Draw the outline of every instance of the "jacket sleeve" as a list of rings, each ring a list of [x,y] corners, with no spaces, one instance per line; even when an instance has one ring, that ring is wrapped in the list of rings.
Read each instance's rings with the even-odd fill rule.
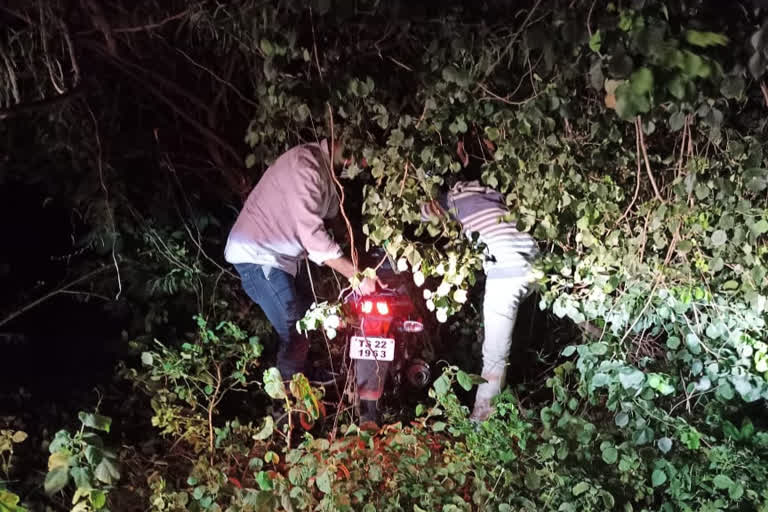
[[[329,198],[328,194],[333,192],[319,174],[319,170],[304,167],[300,172],[302,178],[297,188],[294,192],[295,198],[293,215],[296,220],[298,237],[310,260],[319,265],[323,264],[326,260],[338,258],[343,255],[340,247],[331,237],[324,225],[323,219],[328,215],[325,206],[328,200],[336,201],[336,196]]]

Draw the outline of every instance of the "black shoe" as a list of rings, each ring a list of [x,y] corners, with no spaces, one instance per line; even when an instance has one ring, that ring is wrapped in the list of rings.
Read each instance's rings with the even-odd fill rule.
[[[378,409],[376,400],[364,400],[360,399],[360,425],[363,425],[367,423],[373,423],[378,425],[379,420]]]

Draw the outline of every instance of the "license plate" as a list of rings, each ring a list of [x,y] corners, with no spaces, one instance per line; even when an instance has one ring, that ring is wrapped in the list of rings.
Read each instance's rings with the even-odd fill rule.
[[[395,340],[390,338],[352,336],[350,342],[350,359],[357,359],[374,360],[385,361],[393,361],[395,353]]]

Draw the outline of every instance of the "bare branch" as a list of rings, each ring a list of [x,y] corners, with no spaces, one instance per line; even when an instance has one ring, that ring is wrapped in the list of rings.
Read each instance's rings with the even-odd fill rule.
[[[644,141],[644,137],[642,127],[642,123],[639,115],[636,119],[636,128],[639,134],[640,143],[647,173],[649,177],[656,196],[658,200],[663,202],[663,198],[661,195],[652,172],[650,166],[650,164],[647,152],[647,148]]]
[[[21,308],[11,313],[1,320],[0,321],[0,327],[8,323],[14,319],[30,310],[53,297],[78,284],[85,281],[106,270],[111,267],[105,265],[98,268],[50,292]]]
[[[24,104],[19,104],[7,109],[0,109],[0,120],[1,120],[18,115],[46,109],[51,106],[69,101],[80,95],[84,92],[84,87],[81,86],[58,96]]]

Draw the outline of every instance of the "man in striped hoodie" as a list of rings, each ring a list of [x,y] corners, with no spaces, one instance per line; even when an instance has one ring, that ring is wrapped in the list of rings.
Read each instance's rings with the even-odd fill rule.
[[[493,410],[490,402],[504,388],[507,362],[510,351],[513,331],[519,303],[528,293],[531,276],[531,262],[539,252],[536,241],[527,233],[516,230],[515,223],[503,220],[509,213],[502,194],[475,181],[460,181],[436,199],[421,205],[423,220],[448,216],[460,223],[463,231],[470,239],[477,233],[479,242],[484,245],[486,282],[483,307],[484,329],[482,376],[486,382],[479,384],[471,418],[476,421],[485,421]]]

